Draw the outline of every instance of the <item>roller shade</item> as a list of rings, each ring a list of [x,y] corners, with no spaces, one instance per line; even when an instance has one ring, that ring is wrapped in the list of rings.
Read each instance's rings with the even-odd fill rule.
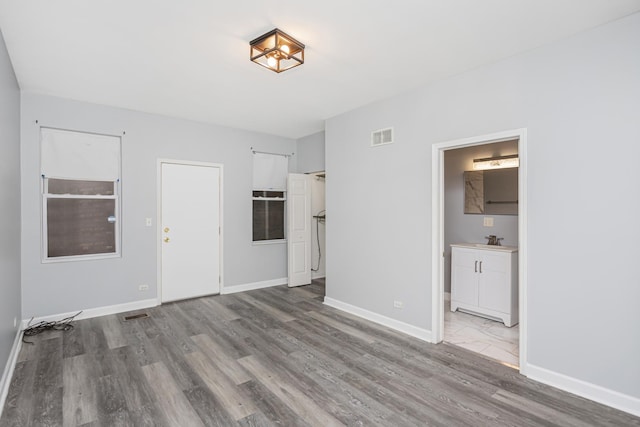
[[[115,136],[99,135],[87,133],[46,128],[41,128],[41,173],[48,178],[58,178],[103,181],[114,181],[120,178],[120,138]]]
[[[253,190],[286,191],[286,183],[288,171],[288,157],[285,155],[281,155],[261,153],[253,153]]]

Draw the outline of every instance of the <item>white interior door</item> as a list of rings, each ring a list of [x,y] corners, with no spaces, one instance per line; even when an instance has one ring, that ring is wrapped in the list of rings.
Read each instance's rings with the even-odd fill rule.
[[[287,218],[288,232],[287,236],[288,258],[288,286],[292,287],[311,284],[311,187],[311,176],[303,174],[289,174],[287,181]]]
[[[170,163],[161,163],[161,301],[165,302],[219,293],[220,286],[220,167]]]

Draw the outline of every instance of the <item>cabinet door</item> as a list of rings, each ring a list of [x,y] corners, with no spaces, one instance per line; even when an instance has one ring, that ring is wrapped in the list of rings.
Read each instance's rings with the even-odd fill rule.
[[[482,251],[480,259],[482,263],[478,273],[479,283],[479,306],[485,308],[505,313],[510,312],[510,278],[508,273],[509,259],[510,254],[504,253],[497,253],[489,251]]]
[[[478,278],[476,273],[477,267],[476,258],[476,251],[462,248],[454,247],[452,251],[452,267],[451,284],[452,300],[467,304],[478,306]]]

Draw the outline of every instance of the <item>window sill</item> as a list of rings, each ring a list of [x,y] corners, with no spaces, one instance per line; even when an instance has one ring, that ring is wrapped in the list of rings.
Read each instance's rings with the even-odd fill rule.
[[[253,241],[252,244],[254,246],[270,245],[277,244],[286,244],[287,240],[285,239],[278,239],[276,240],[269,240],[257,241]]]
[[[84,255],[66,256],[47,258],[46,257],[41,259],[41,263],[44,264],[70,262],[84,261],[99,260],[108,259],[121,258],[121,253],[113,253],[111,254],[100,254]]]

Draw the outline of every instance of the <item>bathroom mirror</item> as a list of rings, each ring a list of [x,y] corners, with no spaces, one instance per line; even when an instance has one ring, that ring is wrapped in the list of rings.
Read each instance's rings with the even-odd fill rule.
[[[464,207],[464,214],[518,215],[518,168],[506,168],[504,169],[496,169],[476,171],[464,171],[464,192],[465,196]]]

